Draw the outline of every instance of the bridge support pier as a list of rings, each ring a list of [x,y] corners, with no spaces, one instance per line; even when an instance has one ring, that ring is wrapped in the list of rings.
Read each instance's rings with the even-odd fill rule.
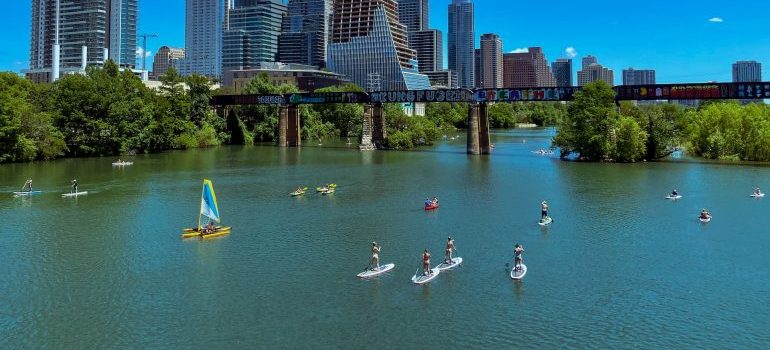
[[[364,105],[364,113],[361,142],[358,148],[363,151],[368,150],[374,150],[383,147],[387,137],[383,108],[382,104],[376,103],[378,104],[368,104]]]
[[[488,108],[488,104],[484,103],[479,104],[475,103],[470,103],[468,106],[468,117],[467,140],[467,154],[474,155],[487,154],[491,154],[491,145],[489,127]]]
[[[491,154],[491,147],[490,132],[488,110],[488,103],[480,103],[479,106],[479,143],[480,153],[486,155]]]
[[[301,147],[301,130],[298,106],[292,105],[282,105],[280,108],[279,117],[278,140],[277,146],[281,147]]]

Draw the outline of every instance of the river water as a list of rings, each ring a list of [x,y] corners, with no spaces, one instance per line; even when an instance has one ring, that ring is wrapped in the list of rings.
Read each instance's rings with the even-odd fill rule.
[[[269,146],[227,147],[135,157],[135,166],[117,169],[105,158],[77,159],[0,166],[2,227],[0,231],[0,348],[280,348],[303,349],[336,348],[561,348],[770,348],[770,202],[748,198],[754,184],[770,188],[770,166],[709,163],[686,159],[650,164],[578,164],[536,155],[531,152],[550,143],[551,130],[496,131],[492,157],[466,156],[463,136],[417,152],[361,152],[345,147],[282,149]],[[180,229],[196,224],[201,178],[214,181],[224,223],[234,227],[231,235],[206,241],[179,239]],[[440,261],[447,235],[453,236],[464,265],[421,287],[410,282],[425,247]],[[396,263],[396,268],[383,278],[363,282],[354,277],[367,265],[372,240],[382,244],[382,261]],[[513,282],[506,271],[516,242],[523,244],[529,272],[522,282]],[[326,197],[310,193],[301,199],[287,196],[297,185],[312,187],[331,182],[339,184],[337,194]],[[28,176],[44,194],[26,200],[11,197]],[[541,200],[549,199],[555,223],[546,230],[536,224]],[[89,195],[75,200],[61,198],[73,176]],[[435,212],[425,212],[421,205],[426,196],[438,196],[443,206]],[[704,206],[711,210],[715,219],[704,226],[695,217]],[[685,197],[676,203],[662,199],[675,186]]]

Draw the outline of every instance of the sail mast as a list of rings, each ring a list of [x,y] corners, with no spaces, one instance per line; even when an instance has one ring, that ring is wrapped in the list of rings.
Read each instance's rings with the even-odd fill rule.
[[[205,178],[203,181],[201,197],[201,206],[199,211],[198,222],[198,231],[202,230],[201,229],[201,221],[203,210],[203,206],[205,190]]]

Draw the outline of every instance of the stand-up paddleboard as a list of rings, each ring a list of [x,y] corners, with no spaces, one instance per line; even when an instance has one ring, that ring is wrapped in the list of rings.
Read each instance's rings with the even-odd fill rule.
[[[539,225],[544,227],[550,225],[553,221],[553,220],[550,216],[548,218],[547,216],[544,220],[542,219],[538,222],[538,226]]]
[[[358,278],[367,279],[376,277],[386,273],[394,268],[395,264],[392,263],[388,264],[382,265],[378,268],[372,268],[358,274],[357,276]]]
[[[527,268],[525,264],[521,264],[519,270],[515,270],[515,265],[511,268],[511,272],[510,275],[512,279],[517,280],[521,280],[525,276],[527,272]]]
[[[709,223],[711,221],[712,217],[710,214],[707,219],[706,217],[705,219],[701,217],[698,218],[700,222],[705,223]]]
[[[755,198],[763,198],[765,197],[765,193],[761,193],[759,194],[753,193],[755,194],[751,194],[750,197]]]
[[[68,193],[62,194],[63,199],[64,198],[68,198],[82,196],[86,195],[89,193],[86,191],[82,191],[84,192]]]
[[[432,269],[430,274],[426,275],[422,275],[421,273],[413,276],[412,279],[413,283],[418,284],[424,284],[429,282],[434,279],[439,275],[441,270],[440,271],[437,267]]]
[[[21,191],[19,192],[13,192],[14,196],[19,197],[26,196],[30,196],[35,195],[42,194],[42,191]]]
[[[125,166],[130,166],[134,164],[133,162],[114,162],[113,161],[112,166],[116,166],[120,167]]]
[[[460,265],[463,261],[464,260],[460,257],[456,257],[451,260],[451,263],[448,264],[444,261],[440,264],[435,267],[441,271],[449,270]]]
[[[674,196],[669,194],[667,197],[666,195],[666,199],[671,200],[678,200],[683,198],[682,195],[678,195]]]

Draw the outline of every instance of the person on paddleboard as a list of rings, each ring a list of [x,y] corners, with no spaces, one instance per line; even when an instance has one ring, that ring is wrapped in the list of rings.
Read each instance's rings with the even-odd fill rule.
[[[755,190],[755,195],[761,195],[762,193],[760,188],[758,187],[756,187]],[[30,182],[31,184],[31,179]],[[31,192],[31,187],[30,190]]]
[[[677,190],[675,189],[673,189],[671,193],[671,196],[674,197],[675,197],[679,195]]]
[[[22,188],[22,192],[32,192],[32,180],[31,178],[27,180],[26,180],[24,185]]]
[[[448,239],[446,246],[445,255],[445,263],[448,264],[452,264],[452,254],[455,249],[455,245],[454,241],[451,236]]]
[[[430,266],[430,259],[431,255],[427,249],[425,249],[422,256],[423,273],[424,277],[432,273]]]
[[[700,214],[700,218],[705,219],[709,219],[711,215],[708,210],[704,208],[701,212]]]
[[[376,270],[380,270],[380,264],[379,255],[381,248],[376,242],[372,242],[372,249],[371,247],[372,257],[370,263],[370,267],[372,268],[376,268]]]
[[[78,184],[76,179],[73,179],[71,183],[72,189],[71,188],[71,193],[78,193]]]
[[[541,220],[545,220],[548,216],[548,212],[549,208],[546,200],[541,203]]]
[[[514,262],[514,270],[516,271],[521,270],[521,266],[523,262],[523,258],[522,254],[524,250],[523,246],[522,246],[518,243],[516,243],[514,251],[514,257],[515,255]]]

